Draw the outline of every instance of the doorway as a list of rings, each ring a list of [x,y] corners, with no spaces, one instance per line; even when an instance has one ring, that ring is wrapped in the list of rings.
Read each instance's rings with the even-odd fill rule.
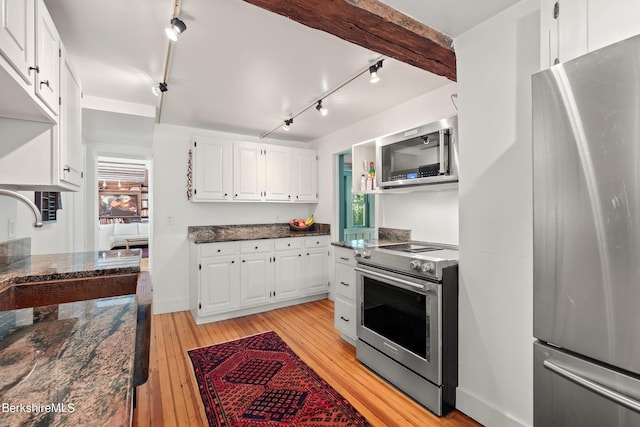
[[[375,239],[375,197],[370,194],[366,194],[354,191],[352,167],[352,155],[350,151],[339,155],[338,159],[339,197],[338,203],[339,209],[339,240],[358,240],[362,239],[366,240]]]
[[[150,229],[152,216],[151,165],[151,160],[98,156],[97,165],[98,237],[98,246],[100,250],[126,249],[142,249],[142,266],[145,270],[148,266]]]

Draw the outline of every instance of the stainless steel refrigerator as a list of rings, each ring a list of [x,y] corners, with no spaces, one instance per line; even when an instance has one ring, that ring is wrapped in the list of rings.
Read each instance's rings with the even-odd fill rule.
[[[640,426],[640,36],[636,36],[533,75],[534,287],[534,411],[535,427],[585,427]]]

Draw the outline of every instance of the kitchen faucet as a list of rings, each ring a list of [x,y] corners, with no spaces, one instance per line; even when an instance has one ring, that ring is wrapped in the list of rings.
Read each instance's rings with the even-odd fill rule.
[[[41,228],[43,225],[42,221],[42,217],[38,207],[30,200],[26,197],[19,193],[11,190],[4,189],[0,189],[0,195],[3,195],[14,198],[21,201],[25,203],[30,207],[33,212],[35,217],[35,221],[33,227],[37,228]]]

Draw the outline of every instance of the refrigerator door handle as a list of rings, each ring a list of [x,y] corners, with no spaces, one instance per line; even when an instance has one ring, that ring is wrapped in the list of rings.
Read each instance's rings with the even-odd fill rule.
[[[604,397],[612,400],[623,406],[636,412],[640,413],[640,402],[619,392],[603,386],[591,380],[577,374],[548,359],[543,361],[543,364],[546,368],[563,377],[578,384],[591,391]]]

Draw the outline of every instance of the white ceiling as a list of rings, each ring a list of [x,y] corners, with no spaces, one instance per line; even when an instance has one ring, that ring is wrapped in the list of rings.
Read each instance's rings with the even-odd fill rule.
[[[163,96],[162,102],[151,93],[151,86],[163,80],[169,42],[163,32],[173,12],[174,2],[169,0],[45,0],[81,80],[85,95],[160,106],[160,122],[179,125],[228,131],[257,136],[269,131],[378,59],[380,55],[327,34],[307,27],[239,0],[182,0],[180,15],[188,28],[173,45],[167,80],[169,89]],[[391,59],[386,59],[379,73],[381,81],[375,85],[369,83],[367,75],[361,76],[322,102],[329,110],[327,117],[321,117],[313,108],[296,118],[289,133],[279,129],[270,137],[307,142],[449,83],[446,79]],[[384,0],[391,6],[451,36],[456,36],[517,1],[513,0],[424,0],[419,2],[407,0]],[[94,116],[92,126],[99,127],[101,122]]]

